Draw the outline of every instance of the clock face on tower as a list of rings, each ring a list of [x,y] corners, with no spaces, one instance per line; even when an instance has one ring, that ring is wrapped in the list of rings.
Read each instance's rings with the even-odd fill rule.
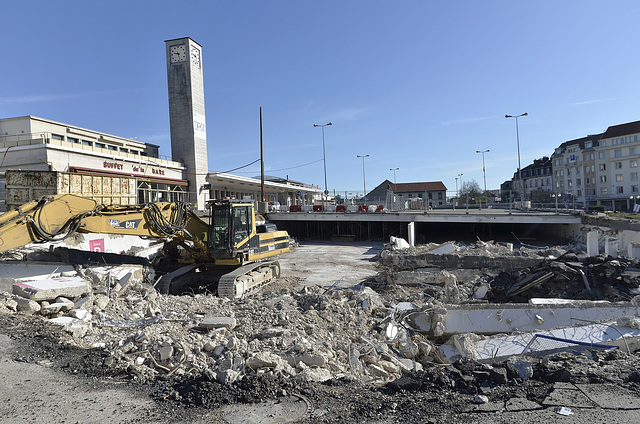
[[[174,45],[170,47],[170,59],[171,63],[181,62],[185,60],[186,56],[186,50],[185,45]]]
[[[195,66],[200,67],[200,51],[195,47],[191,47],[191,52],[190,50],[191,56],[191,63]]]

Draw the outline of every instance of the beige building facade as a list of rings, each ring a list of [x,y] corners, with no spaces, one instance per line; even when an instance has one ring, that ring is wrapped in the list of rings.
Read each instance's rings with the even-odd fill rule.
[[[48,171],[132,178],[136,179],[137,203],[162,200],[169,201],[185,201],[188,190],[188,181],[183,178],[184,167],[182,163],[160,158],[158,146],[33,116],[0,119],[0,199],[5,200],[6,178],[4,173],[8,170],[35,171]]]

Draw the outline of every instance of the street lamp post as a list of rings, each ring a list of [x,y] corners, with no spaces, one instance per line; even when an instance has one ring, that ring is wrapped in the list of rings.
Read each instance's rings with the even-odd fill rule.
[[[485,166],[485,161],[484,154],[490,152],[490,150],[486,149],[488,150],[480,151],[476,150],[476,153],[480,153],[482,154],[483,168],[484,190],[485,202],[485,206],[487,206],[488,208],[487,197],[486,177]],[[480,209],[481,207],[481,201],[480,203]]]
[[[458,184],[458,177],[455,177],[456,185],[456,198],[455,202],[452,202],[453,208],[454,211],[455,209],[455,207],[458,200],[459,195]]]
[[[325,142],[324,133],[324,127],[333,125],[332,124],[332,122],[330,122],[326,124],[315,124],[312,126],[317,127],[321,127],[322,129],[323,154],[324,176],[325,187],[324,194],[325,199],[324,200],[326,204],[328,199],[327,197],[329,192],[328,191],[327,181],[326,160]]]
[[[363,205],[366,205],[366,188],[365,169],[365,158],[369,157],[368,153],[367,155],[357,155],[357,157],[362,158],[363,168]]]
[[[524,186],[522,178],[521,169],[520,155],[519,138],[518,119],[519,117],[528,116],[528,113],[524,113],[516,116],[509,115],[505,115],[505,118],[515,118],[516,125],[517,143],[518,165],[518,170],[520,185],[521,196],[520,200],[522,210],[524,207]]]
[[[394,177],[394,189],[395,191],[396,179],[396,171],[400,169],[401,168],[391,168],[390,171],[393,171]]]
[[[463,174],[461,173],[457,175],[460,179],[460,190],[464,191],[463,184],[463,180],[462,178]],[[457,196],[459,201],[460,199],[460,194],[459,191]]]

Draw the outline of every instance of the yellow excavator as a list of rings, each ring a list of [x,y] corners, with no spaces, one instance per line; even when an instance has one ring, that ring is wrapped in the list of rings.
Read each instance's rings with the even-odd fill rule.
[[[253,203],[235,200],[213,200],[208,203],[210,225],[198,217],[188,204],[180,202],[156,202],[139,205],[101,205],[93,199],[66,194],[43,197],[0,215],[0,253],[36,242],[48,242],[61,240],[76,232],[131,235],[165,240],[163,269],[172,270],[162,276],[156,283],[156,287],[160,292],[177,294],[194,281],[217,280],[217,292],[220,297],[238,298],[251,291],[278,278],[280,274],[279,262],[268,259],[290,250],[290,237],[286,231],[278,231],[273,224],[256,224],[256,216]]]

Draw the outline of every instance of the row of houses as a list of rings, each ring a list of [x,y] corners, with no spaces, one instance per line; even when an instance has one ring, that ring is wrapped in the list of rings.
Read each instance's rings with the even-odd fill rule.
[[[640,200],[640,181],[638,177],[638,163],[640,159],[640,121],[636,121],[608,127],[605,132],[567,141],[558,146],[551,156],[538,159],[520,171],[522,175],[516,171],[512,179],[502,184],[501,193],[503,200],[519,200],[523,195],[525,200],[542,203],[555,201],[560,198],[562,203],[585,208],[601,205],[610,210],[631,210]]]

